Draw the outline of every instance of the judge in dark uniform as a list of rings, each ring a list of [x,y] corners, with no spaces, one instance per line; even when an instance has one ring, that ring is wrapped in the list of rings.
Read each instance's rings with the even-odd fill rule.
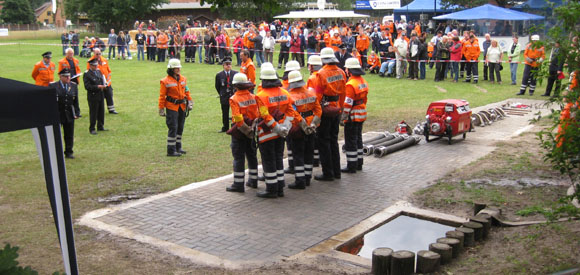
[[[58,73],[60,80],[49,84],[49,87],[52,87],[56,89],[56,93],[61,126],[62,125],[64,136],[65,149],[64,153],[66,158],[74,159],[73,151],[74,137],[74,123],[77,118],[79,113],[78,94],[78,89],[77,84],[71,81],[71,72],[66,67]]]
[[[104,127],[104,92],[107,88],[106,82],[104,77],[98,69],[98,62],[95,58],[88,61],[89,65],[89,70],[84,73],[83,78],[85,88],[87,91],[87,96],[90,115],[90,123],[89,130],[92,135],[96,135],[95,126],[96,125],[98,131],[107,131]]]
[[[352,55],[351,54],[347,52],[347,47],[344,43],[339,46],[339,51],[335,52],[335,55],[339,62],[338,62],[337,66],[343,70],[344,72],[345,68],[345,62],[347,59],[352,57]]]
[[[230,110],[229,99],[234,93],[232,82],[233,80],[233,76],[238,72],[231,69],[232,67],[232,61],[230,57],[226,57],[223,62],[223,66],[224,70],[216,74],[215,81],[215,88],[220,98],[221,109],[222,113],[222,129],[218,132],[225,132],[229,129],[230,125],[229,126],[230,121],[229,110]]]

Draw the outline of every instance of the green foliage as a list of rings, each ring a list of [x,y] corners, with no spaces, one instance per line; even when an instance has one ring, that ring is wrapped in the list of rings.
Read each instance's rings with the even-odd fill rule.
[[[0,15],[0,18],[3,22],[17,24],[29,24],[34,23],[35,19],[34,12],[31,7],[29,1],[13,0],[4,0],[2,12]]]
[[[523,209],[516,212],[517,215],[524,216],[529,216],[537,214],[540,214],[544,216],[550,221],[554,221],[561,218],[572,217],[576,217],[580,216],[580,210],[570,203],[570,201],[573,197],[578,195],[573,195],[571,196],[565,196],[561,198],[556,202],[552,205],[547,207],[539,205],[534,205]]]
[[[88,0],[64,0],[65,10],[67,17],[74,19],[78,18],[78,13],[86,13],[91,21],[97,22],[102,30],[106,30],[110,28],[121,29],[131,26],[135,19],[141,18],[155,10],[158,5],[170,2],[167,0],[142,0],[138,1],[130,0],[102,0],[98,1]]]
[[[18,255],[17,250],[18,252],[19,247],[11,247],[9,243],[5,245],[4,249],[0,249],[0,274],[25,275],[34,275],[39,274],[28,266],[24,267],[20,267],[17,261]]]
[[[223,0],[201,0],[201,4],[207,3],[212,5],[212,10],[216,10],[219,11],[221,17],[229,19],[245,19],[253,21],[264,20],[270,20],[274,16],[288,12],[292,8],[294,3],[299,2],[307,2],[303,0],[299,1],[281,0],[241,0],[237,1]]]

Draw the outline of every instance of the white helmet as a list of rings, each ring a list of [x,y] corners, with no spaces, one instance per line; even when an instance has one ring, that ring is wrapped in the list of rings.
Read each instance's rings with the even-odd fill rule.
[[[308,64],[313,65],[323,66],[322,65],[321,57],[317,55],[311,55],[308,59]]]
[[[261,69],[262,70],[264,70],[266,68],[274,68],[272,63],[268,62],[264,62],[263,64],[262,62]]]
[[[320,56],[322,59],[327,58],[335,58],[334,50],[333,49],[329,47],[326,47],[322,49],[320,53]]]
[[[260,75],[260,79],[265,80],[273,80],[278,79],[278,77],[276,73],[276,71],[272,66],[271,68],[266,66],[265,68],[262,64],[261,74]]]
[[[296,71],[291,71],[288,75],[288,82],[290,83],[299,82],[297,81],[302,81],[303,79],[301,74],[300,71],[298,71],[294,70]]]
[[[293,71],[298,70],[300,70],[300,64],[299,62],[295,60],[290,60],[292,61],[288,61],[285,66],[285,72]]]
[[[167,68],[171,68],[169,69],[176,68],[180,68],[182,67],[179,59],[170,59],[168,63],[168,64]]]
[[[348,58],[345,62],[345,68],[354,69],[361,69],[360,63],[359,62],[357,58]]]
[[[248,83],[248,79],[246,75],[247,74],[241,73],[236,73],[233,78],[232,84],[235,85],[235,84],[239,84]]]
[[[540,40],[540,36],[538,35],[532,35],[531,38],[532,41],[539,41]]]

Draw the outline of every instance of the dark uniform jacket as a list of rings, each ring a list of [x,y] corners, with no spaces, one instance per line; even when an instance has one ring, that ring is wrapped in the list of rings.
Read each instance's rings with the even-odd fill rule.
[[[215,88],[217,92],[220,97],[220,103],[223,105],[228,105],[229,103],[229,99],[234,93],[234,89],[232,83],[234,75],[239,72],[230,69],[229,82],[227,78],[225,71],[222,71],[216,74],[215,83]]]
[[[560,48],[556,48],[554,47],[551,54],[551,59],[549,65],[549,71],[555,71],[555,72],[559,71],[563,71],[564,60],[563,56],[560,56]]]
[[[97,85],[104,85],[105,80],[102,74],[99,70],[92,71],[88,70],[83,74],[83,78],[85,89],[87,90],[87,94],[88,100],[100,100],[104,99],[104,95],[103,90],[99,89]]]
[[[340,64],[336,65],[344,71],[345,69],[345,63],[346,59],[350,58],[353,56],[349,54],[351,53],[346,52],[341,58],[341,53],[342,52],[339,51],[335,52],[335,57],[338,59],[339,63]]]
[[[56,89],[56,93],[59,113],[60,113],[60,123],[71,123],[80,112],[78,100],[78,87],[76,83],[72,82],[68,83],[66,91],[63,84],[59,81],[48,84],[50,85],[48,86]]]

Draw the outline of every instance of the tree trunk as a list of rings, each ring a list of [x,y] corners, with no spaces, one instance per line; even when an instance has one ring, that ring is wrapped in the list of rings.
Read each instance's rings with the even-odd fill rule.
[[[383,248],[377,248],[373,250],[372,259],[372,274],[379,275],[388,274],[390,270],[391,266],[391,262],[393,250],[389,248]]]
[[[462,225],[465,227],[472,228],[474,231],[474,237],[475,241],[479,241],[482,240],[483,236],[483,226],[481,223],[475,222],[467,222]]]
[[[438,241],[436,242],[446,244],[452,247],[452,258],[457,258],[461,251],[460,242],[460,241],[454,238],[440,238],[436,240]]]
[[[460,228],[456,228],[456,231],[462,232],[464,235],[464,247],[472,247],[475,245],[474,230],[470,228],[464,227],[458,227]]]
[[[392,275],[409,275],[414,273],[415,261],[415,254],[410,251],[402,250],[392,253],[392,257],[390,273]]]
[[[440,243],[433,243],[429,245],[429,250],[438,253],[441,257],[441,265],[444,265],[450,262],[451,262],[452,256],[452,247],[446,244]]]
[[[464,246],[464,233],[463,233],[459,231],[450,231],[446,232],[446,237],[449,238],[453,238],[459,240],[460,244],[459,245],[460,249],[462,250]]]
[[[441,256],[437,253],[432,251],[422,250],[417,253],[417,273],[433,273],[439,270]]]

